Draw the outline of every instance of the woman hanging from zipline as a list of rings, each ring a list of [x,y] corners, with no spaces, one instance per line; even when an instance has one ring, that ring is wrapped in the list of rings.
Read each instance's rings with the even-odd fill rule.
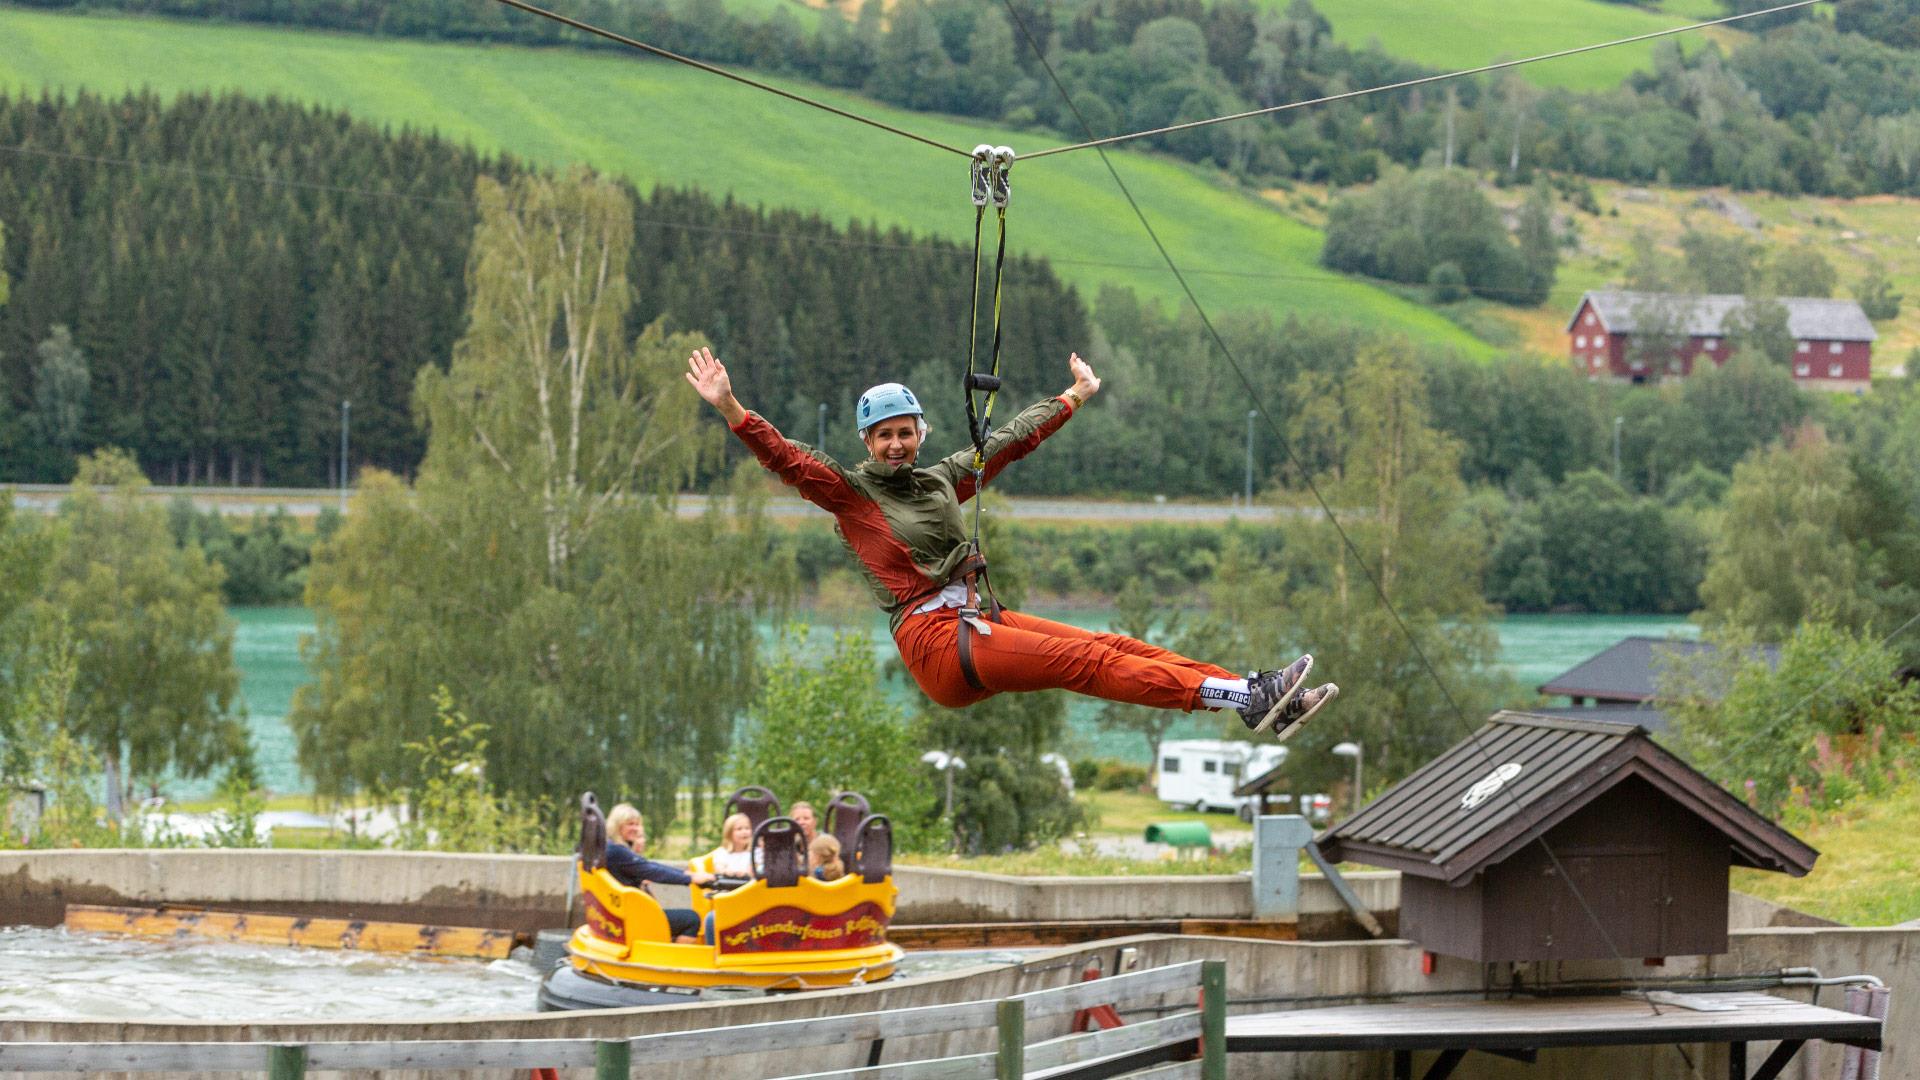
[[[901,383],[882,383],[862,393],[857,406],[858,429],[871,457],[849,470],[820,451],[786,439],[764,418],[745,409],[733,396],[727,371],[708,349],[690,356],[687,380],[719,412],[765,467],[835,518],[837,533],[862,566],[876,599],[888,613],[899,652],[923,692],[942,707],[964,708],[1001,692],[1065,689],[1108,700],[1167,709],[1235,709],[1252,732],[1273,729],[1284,740],[1339,692],[1333,683],[1303,689],[1313,658],[1304,655],[1282,670],[1255,672],[1245,677],[1121,635],[1093,632],[999,607],[976,591],[986,566],[967,534],[960,507],[982,485],[1049,437],[1100,388],[1100,379],[1076,354],[1068,361],[1075,383],[1065,392],[1031,406],[986,438],[976,473],[975,448],[966,449],[923,469],[914,466],[928,427],[918,399]]]

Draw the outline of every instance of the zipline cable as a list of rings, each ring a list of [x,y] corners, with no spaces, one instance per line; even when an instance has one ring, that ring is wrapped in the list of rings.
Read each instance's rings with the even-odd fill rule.
[[[1104,165],[1196,311],[1214,345],[1226,359],[1288,460],[1301,464],[1248,375],[1226,343],[1107,154],[1102,139],[1083,144],[1097,150]],[[1305,468],[1300,469],[1303,481],[1383,606],[1456,717],[1477,753],[1491,766],[1493,758],[1417,638],[1392,603],[1380,581]],[[1597,914],[1543,835],[1534,838],[1567,886],[1615,962],[1627,962]],[[1014,22],[1042,65],[1065,104],[1089,135],[1094,134],[1012,0],[1001,0]],[[1510,801],[1521,820],[1528,818],[1512,787],[1502,784],[1499,789]],[[1659,1004],[1648,1000],[1654,1014],[1660,1014]]]
[[[1497,62],[1474,68],[1442,73],[1305,100],[1103,138],[1094,138],[1091,129],[1087,128],[1088,141],[1054,147],[1023,155],[1025,161],[1083,149],[1100,147],[1142,138],[1351,99],[1389,91],[1404,89],[1533,64],[1694,31],[1807,7],[1835,0],[1795,0],[1782,5],[1603,42],[1517,59]]]
[[[970,156],[967,151],[850,111],[739,74],[593,25],[521,0],[497,0],[502,4],[644,52],[734,81],[784,98],[942,150],[965,157]]]

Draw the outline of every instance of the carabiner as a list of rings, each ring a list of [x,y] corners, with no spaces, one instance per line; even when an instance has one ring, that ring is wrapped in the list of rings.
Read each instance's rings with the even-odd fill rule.
[[[987,144],[979,144],[972,152],[970,170],[972,202],[978,207],[985,207],[990,200],[994,186],[990,177],[993,168],[994,148]]]
[[[997,209],[1004,211],[1008,206],[1010,198],[1010,168],[1016,155],[1009,147],[1000,146],[990,149],[994,165],[991,175],[993,181],[992,188],[992,200]]]

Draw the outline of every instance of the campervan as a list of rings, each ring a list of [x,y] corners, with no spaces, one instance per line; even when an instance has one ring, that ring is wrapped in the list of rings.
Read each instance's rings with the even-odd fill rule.
[[[1173,740],[1162,743],[1156,795],[1162,802],[1199,811],[1239,811],[1245,818],[1256,798],[1235,796],[1234,791],[1240,784],[1278,767],[1286,759],[1287,749],[1281,745],[1222,740]]]

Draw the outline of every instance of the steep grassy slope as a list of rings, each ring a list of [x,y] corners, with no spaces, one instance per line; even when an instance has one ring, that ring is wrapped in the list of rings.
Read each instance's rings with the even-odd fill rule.
[[[425,44],[297,31],[0,10],[0,88],[109,91],[148,86],[161,93],[231,89],[341,107],[373,122],[414,125],[553,165],[580,161],[648,183],[693,186],[752,202],[817,210],[838,221],[865,220],[958,237],[971,226],[964,160],[678,66],[597,52]],[[1199,170],[1148,155],[1124,153],[1115,160],[1210,308],[1251,307],[1364,321],[1479,353],[1487,347],[1432,311],[1316,266],[1320,234],[1256,198],[1212,181]],[[1173,302],[1179,293],[1096,157],[1083,152],[1016,167],[1011,246],[1053,258],[1064,277],[1090,290],[1107,281]],[[1052,134],[998,131],[941,117],[888,110],[856,97],[805,86],[805,91],[961,147],[988,140],[1029,148],[1056,141]]]
[[[1603,0],[1456,0],[1315,0],[1315,7],[1329,20],[1339,41],[1358,47],[1376,39],[1387,52],[1440,68],[1459,69],[1634,36],[1726,15],[1718,0],[1666,0],[1647,7]],[[1642,43],[1521,68],[1523,75],[1537,85],[1597,89],[1616,86],[1632,71],[1648,67],[1654,43]],[[729,8],[758,15],[781,3],[818,8],[834,6],[852,18],[867,0],[727,0]],[[1690,52],[1712,38],[1730,44],[1741,35],[1732,28],[1682,35],[1677,40]],[[1254,0],[1262,6],[1283,11],[1293,0]],[[894,0],[880,0],[890,9]]]
[[[1862,799],[1847,811],[1816,820],[1790,814],[1786,823],[1793,832],[1822,853],[1812,872],[1801,880],[1755,870],[1734,870],[1732,887],[1814,915],[1851,925],[1871,926],[1890,925],[1920,918],[1920,783],[1909,782],[1884,798]]]
[[[1319,5],[1340,40],[1357,46],[1376,39],[1386,51],[1441,68],[1464,68],[1648,33],[1724,14],[1711,6],[1681,1],[1657,11],[1603,0],[1457,0],[1442,4],[1419,0],[1329,0]],[[1649,67],[1653,41],[1528,66],[1520,70],[1537,85],[1597,89],[1616,86],[1632,71]],[[1717,34],[1723,42],[1731,40],[1734,30],[1709,30],[1675,37],[1690,52]],[[1264,0],[1282,8],[1287,0]]]

